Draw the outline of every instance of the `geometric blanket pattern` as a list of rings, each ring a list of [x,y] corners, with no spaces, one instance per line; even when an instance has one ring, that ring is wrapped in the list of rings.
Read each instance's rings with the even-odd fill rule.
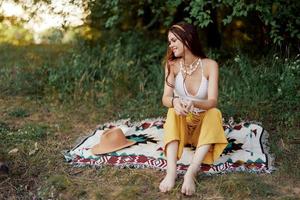
[[[64,157],[70,164],[78,166],[92,166],[101,167],[105,165],[110,165],[118,167],[143,168],[152,168],[160,170],[165,170],[167,165],[166,159],[163,153],[163,136],[164,132],[163,125],[166,119],[162,118],[149,119],[139,122],[132,122],[129,120],[120,120],[115,122],[111,122],[101,125],[91,134],[87,136],[72,149],[65,152]],[[214,174],[238,171],[242,171],[258,173],[271,173],[274,169],[273,163],[274,159],[270,154],[267,142],[268,133],[264,130],[262,126],[257,123],[251,122],[242,122],[235,124],[232,120],[226,123],[223,122],[223,126],[228,142],[228,144],[222,154],[216,162],[210,165],[202,164],[200,170],[207,174]],[[120,127],[128,140],[137,141],[134,145],[128,147],[111,153],[96,156],[91,153],[91,148],[100,141],[100,137],[104,131],[116,127]],[[180,174],[184,173],[188,167],[195,149],[190,146],[185,147],[181,158],[177,163],[177,172]]]

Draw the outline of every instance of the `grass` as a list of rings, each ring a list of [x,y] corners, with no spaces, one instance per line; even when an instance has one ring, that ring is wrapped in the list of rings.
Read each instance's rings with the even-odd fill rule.
[[[43,199],[69,199],[73,198],[82,199],[162,199],[176,199],[185,198],[180,193],[181,178],[177,183],[176,188],[169,194],[159,194],[157,186],[165,173],[150,169],[119,169],[108,167],[97,169],[87,167],[83,168],[73,168],[63,161],[61,151],[72,147],[79,136],[85,135],[96,127],[96,125],[106,121],[100,112],[92,108],[86,108],[83,112],[80,107],[74,107],[74,110],[61,108],[55,105],[50,107],[46,104],[40,104],[37,109],[35,102],[21,98],[17,101],[10,97],[1,98],[1,113],[3,117],[1,127],[6,131],[13,129],[19,129],[24,130],[27,124],[34,124],[44,130],[39,124],[47,123],[46,131],[53,132],[46,136],[38,137],[26,136],[31,143],[18,143],[19,152],[11,156],[6,153],[15,146],[11,143],[1,143],[2,154],[8,160],[11,173],[8,177],[1,177],[1,183],[7,181],[8,185],[1,184],[1,190],[6,191],[6,195],[30,199],[36,197]],[[283,146],[277,144],[275,140],[271,139],[278,151],[272,151],[276,156],[277,171],[270,175],[260,174],[262,175],[236,173],[210,177],[199,177],[198,193],[192,199],[282,199],[286,198],[295,199],[299,191],[299,176],[297,160],[295,160],[295,153],[298,147],[292,144]],[[28,117],[22,119],[11,116],[5,111],[18,106],[22,103],[32,114]],[[38,142],[39,151],[29,157],[29,152],[34,146],[33,142]],[[46,119],[42,118],[45,105],[50,111]],[[102,112],[110,112],[103,109]]]
[[[162,48],[156,53],[150,53],[159,47],[155,46],[145,51],[141,46],[127,46],[126,51],[116,50],[109,55],[101,54],[108,49],[89,49],[79,52],[66,46],[59,48],[55,46],[48,47],[42,46],[18,47],[8,46],[6,51],[0,48],[1,67],[0,72],[0,156],[7,161],[10,168],[10,175],[0,175],[0,199],[16,198],[20,199],[187,199],[180,192],[182,179],[177,180],[174,191],[162,195],[158,190],[159,183],[165,173],[151,169],[117,169],[109,166],[99,169],[89,167],[81,168],[74,168],[64,162],[61,151],[72,148],[78,137],[86,135],[95,129],[98,124],[117,119],[130,117],[135,120],[166,115],[166,109],[161,106],[160,99],[162,91],[161,79],[162,75],[159,63]],[[243,119],[261,121],[270,135],[269,140],[271,151],[275,156],[277,170],[271,174],[256,174],[234,173],[217,176],[199,176],[196,195],[188,199],[296,199],[300,196],[300,176],[299,172],[300,162],[296,155],[300,153],[299,144],[295,143],[299,137],[299,79],[299,58],[276,59],[277,55],[253,58],[238,51],[232,59],[225,59],[220,62],[220,97],[219,106],[225,118],[233,116],[237,121]],[[112,44],[112,49],[124,44],[123,38]],[[141,48],[140,55],[133,55],[137,48]],[[18,149],[18,153],[8,154],[14,148]],[[126,67],[131,68],[130,74],[126,72]],[[18,55],[16,59],[12,59],[14,55]],[[117,56],[118,60],[111,63]],[[140,56],[150,54],[144,58]],[[34,153],[29,153],[35,149]]]
[[[8,113],[10,114],[8,115],[15,117],[20,117],[20,118],[24,117],[28,117],[29,115],[28,111],[24,109],[20,108],[16,108]]]

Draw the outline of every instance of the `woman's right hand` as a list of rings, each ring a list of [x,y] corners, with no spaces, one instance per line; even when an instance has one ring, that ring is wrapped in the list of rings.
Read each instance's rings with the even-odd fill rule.
[[[181,102],[179,98],[174,98],[173,102],[175,113],[178,115],[185,116],[189,113],[187,113],[185,108],[183,104]]]

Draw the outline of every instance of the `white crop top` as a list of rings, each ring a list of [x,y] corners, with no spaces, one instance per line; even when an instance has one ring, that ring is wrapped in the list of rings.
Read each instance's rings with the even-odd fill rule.
[[[174,95],[184,99],[196,101],[199,100],[207,99],[208,87],[208,81],[206,77],[204,76],[203,71],[203,67],[202,60],[200,60],[201,73],[202,79],[201,77],[201,82],[198,90],[196,94],[196,95],[192,96],[194,95],[189,94],[186,88],[181,70],[178,73],[175,78],[175,82]],[[205,110],[197,108],[194,108],[194,112],[196,113],[205,111]]]

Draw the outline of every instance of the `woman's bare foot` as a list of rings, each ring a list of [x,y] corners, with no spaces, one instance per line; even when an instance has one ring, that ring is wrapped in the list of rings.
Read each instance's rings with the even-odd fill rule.
[[[196,187],[195,186],[195,182],[194,178],[196,177],[190,175],[188,176],[184,176],[184,180],[181,191],[184,194],[190,196],[194,194],[195,192]]]
[[[181,192],[186,195],[190,196],[194,194],[196,190],[195,179],[197,172],[197,168],[190,166],[187,171],[184,177],[184,181],[182,187]]]
[[[161,182],[159,188],[161,192],[167,192],[169,191],[174,187],[176,178],[177,176],[176,171],[176,167],[175,170],[170,170],[168,171],[166,176],[165,177]]]

